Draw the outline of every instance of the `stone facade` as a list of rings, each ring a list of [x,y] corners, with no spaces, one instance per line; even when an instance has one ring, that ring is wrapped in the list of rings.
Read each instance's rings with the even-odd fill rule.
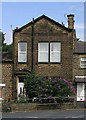
[[[38,74],[44,76],[61,76],[66,78],[67,79],[72,80],[72,74],[73,68],[72,70],[73,62],[73,30],[68,29],[65,27],[61,25],[55,23],[45,16],[42,16],[40,19],[36,20],[35,19],[34,25],[33,48],[33,61],[32,58],[32,47],[31,49],[32,43],[32,24],[28,25],[21,29],[15,30],[14,35],[14,69],[17,70],[24,69],[28,69],[30,72],[32,69],[32,61],[33,63],[33,70]],[[61,63],[59,64],[54,64],[50,63],[46,64],[39,64],[38,61],[38,43],[43,41],[48,42],[50,43],[51,41],[56,42],[61,42]],[[28,53],[27,57],[28,55],[27,63],[25,64],[18,63],[18,43],[21,41],[26,41],[27,43],[28,48],[27,49]],[[65,70],[66,68],[66,72]]]
[[[69,25],[68,28],[66,27],[62,24],[60,24],[57,22],[44,15],[42,15],[42,16],[36,19],[22,27],[18,29],[18,28],[15,29],[13,35],[13,39],[14,53],[13,57],[14,63],[13,67],[14,69],[14,89],[16,88],[14,95],[15,98],[16,91],[18,94],[18,87],[19,79],[25,72],[26,71],[33,71],[37,74],[41,76],[50,76],[62,77],[70,81],[74,80],[73,79],[73,52],[74,38],[75,40],[74,35],[75,33],[73,29],[74,27],[74,15],[69,15],[68,18],[68,22],[71,23],[72,21],[72,24],[67,24]],[[38,43],[41,42],[48,42],[49,44],[52,42],[60,42],[61,44],[61,62],[59,63],[54,63],[48,62],[47,64],[45,63],[39,63],[38,60]],[[27,44],[27,62],[25,63],[19,63],[18,60],[18,43],[20,42],[26,42]],[[71,30],[71,25],[73,25],[73,27]]]
[[[12,93],[13,79],[13,65],[12,61],[4,61],[2,64],[2,83],[6,85],[5,86],[3,92],[3,99],[8,100],[12,99]]]
[[[80,41],[75,43],[75,49],[73,54],[73,79],[75,76],[86,76],[86,65],[85,64],[86,64],[86,62],[85,62],[84,67],[81,67],[81,59],[84,58],[86,59],[86,42],[80,42]],[[86,60],[85,61],[86,61]]]
[[[86,68],[81,68],[80,65],[80,59],[82,58],[86,58],[86,54],[74,54],[73,59],[73,78],[74,80],[75,76],[86,76]]]
[[[85,45],[86,47],[86,42],[82,42],[78,41],[80,42],[76,42],[75,47],[75,51],[73,55],[73,78],[75,82],[77,85],[77,101],[85,101],[86,99],[86,94],[85,96],[86,92],[86,49]]]

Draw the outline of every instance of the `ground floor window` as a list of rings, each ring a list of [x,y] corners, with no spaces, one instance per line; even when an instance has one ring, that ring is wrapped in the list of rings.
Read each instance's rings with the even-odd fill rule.
[[[85,99],[85,83],[77,83],[77,101],[84,101]]]

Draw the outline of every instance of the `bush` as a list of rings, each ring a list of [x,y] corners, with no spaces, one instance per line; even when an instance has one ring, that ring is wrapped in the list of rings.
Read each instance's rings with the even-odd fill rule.
[[[64,79],[59,77],[41,77],[37,76],[33,73],[31,73],[27,75],[24,83],[25,85],[26,92],[26,96],[28,96],[30,98],[35,98],[33,97],[40,98],[47,98],[52,97],[56,97],[60,98],[56,101],[60,101],[59,102],[63,100],[63,98],[67,97],[71,95],[75,95],[76,94],[76,90],[72,84],[72,83],[67,80]],[[48,100],[50,101],[49,98]],[[66,99],[65,101],[67,101]]]
[[[2,112],[11,112],[11,102],[5,101],[3,101],[2,104]]]

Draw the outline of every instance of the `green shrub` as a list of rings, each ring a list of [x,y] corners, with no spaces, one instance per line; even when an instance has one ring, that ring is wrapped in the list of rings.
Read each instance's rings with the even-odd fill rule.
[[[3,101],[2,104],[2,112],[11,112],[11,103],[6,101]]]
[[[71,95],[75,95],[76,94],[76,90],[70,81],[64,79],[59,77],[42,77],[38,76],[33,73],[29,73],[26,77],[25,82],[24,80],[24,85],[26,86],[24,86],[26,90],[26,96],[30,97],[28,98],[35,98],[33,97],[42,98],[47,97],[45,98],[52,97],[59,97],[57,98],[67,97]]]

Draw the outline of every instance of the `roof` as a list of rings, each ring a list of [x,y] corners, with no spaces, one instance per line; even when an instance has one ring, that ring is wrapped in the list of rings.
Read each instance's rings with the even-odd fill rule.
[[[58,26],[61,27],[70,32],[73,30],[66,27],[62,24],[59,23],[45,15],[43,15],[35,19],[32,19],[34,20],[25,25],[20,28],[15,29],[14,32],[18,32],[25,28],[26,27],[33,24],[33,21],[35,23],[40,20],[44,18],[48,20]]]
[[[86,42],[76,42],[75,49],[74,53],[81,54],[85,54],[86,52]]]

